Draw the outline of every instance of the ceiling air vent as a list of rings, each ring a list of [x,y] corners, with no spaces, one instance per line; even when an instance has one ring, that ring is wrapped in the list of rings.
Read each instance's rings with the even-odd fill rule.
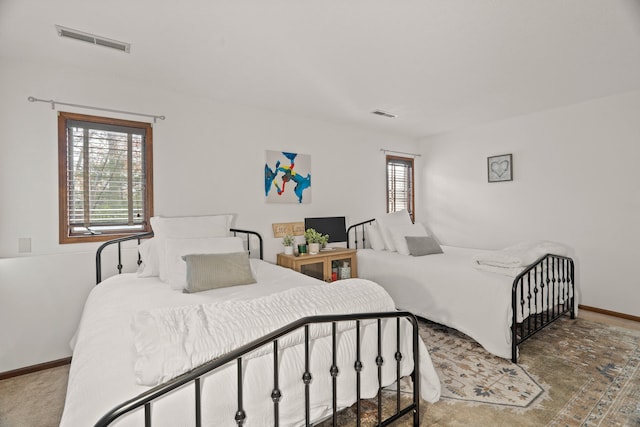
[[[129,53],[131,44],[110,39],[96,35],[56,25],[56,29],[59,36],[73,39],[89,43],[114,49],[122,52]]]
[[[375,110],[371,113],[377,115],[389,118],[396,118],[397,116],[398,115],[394,114],[384,111],[380,110]]]

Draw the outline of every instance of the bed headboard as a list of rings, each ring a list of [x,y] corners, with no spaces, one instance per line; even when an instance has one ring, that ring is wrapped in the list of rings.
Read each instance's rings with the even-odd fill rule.
[[[138,246],[143,239],[154,237],[154,232],[147,232],[123,237],[110,240],[101,245],[97,250],[95,263],[96,267],[96,285],[102,281],[102,255],[104,250],[109,246],[116,245],[118,262],[116,268],[118,272],[117,274],[121,274],[123,269],[122,256],[122,243],[128,241],[137,240]],[[257,243],[258,249],[258,257],[263,260],[263,240],[261,236],[258,232],[247,230],[231,228],[230,231],[233,235],[243,237],[250,257],[251,255],[251,250],[256,247],[255,243]],[[139,251],[136,262],[138,267],[142,262]]]
[[[368,224],[372,224],[376,219],[370,219],[365,221],[349,226],[347,230],[347,248],[351,247],[349,242],[353,242],[355,249],[362,248],[366,248],[366,243],[365,226]]]

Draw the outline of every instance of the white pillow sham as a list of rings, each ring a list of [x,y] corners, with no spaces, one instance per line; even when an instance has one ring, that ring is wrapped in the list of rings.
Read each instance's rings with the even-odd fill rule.
[[[157,243],[159,239],[155,238],[146,239],[142,240],[138,248],[138,249],[142,263],[138,271],[138,277],[146,277],[159,276],[159,260]]]
[[[369,244],[370,242],[371,249],[378,251],[385,250],[384,240],[383,239],[379,229],[376,223],[374,223],[365,225],[365,232],[368,238]]]
[[[167,281],[168,262],[166,254],[166,246],[165,239],[170,238],[196,238],[227,237],[233,220],[233,214],[223,214],[221,215],[198,216],[184,217],[163,217],[157,216],[150,219],[151,224],[156,241],[159,267],[158,270],[161,281]]]
[[[157,216],[150,219],[152,228],[154,232],[155,237],[162,238],[172,237],[177,238],[223,237],[228,236],[233,218],[232,214],[225,214],[221,215],[200,216],[184,217],[161,217]]]
[[[396,247],[394,241],[391,229],[398,226],[407,225],[412,224],[411,218],[407,210],[401,210],[393,213],[389,213],[376,219],[383,239],[386,251],[396,251]]]
[[[181,257],[192,254],[216,254],[244,252],[243,241],[240,237],[208,237],[206,238],[189,238],[185,239],[173,238],[168,238],[164,240],[165,250],[165,263],[160,265],[160,279],[169,284],[172,289],[180,290],[186,288],[186,283],[187,270],[186,263]]]
[[[397,253],[404,255],[409,255],[410,251],[405,237],[408,236],[414,237],[423,236],[425,237],[429,235],[424,227],[421,223],[416,223],[407,225],[405,224],[393,226],[390,231]]]

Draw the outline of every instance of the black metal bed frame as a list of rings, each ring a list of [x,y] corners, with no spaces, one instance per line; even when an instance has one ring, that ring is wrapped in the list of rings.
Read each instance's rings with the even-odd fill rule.
[[[378,407],[377,418],[379,426],[387,426],[408,414],[413,413],[413,426],[420,426],[419,369],[418,324],[417,318],[409,312],[382,312],[376,313],[305,317],[256,340],[161,385],[155,387],[116,407],[106,414],[96,423],[94,427],[105,427],[120,417],[139,408],[144,407],[145,417],[145,427],[152,426],[151,404],[155,401],[171,391],[193,383],[195,396],[195,410],[196,427],[201,425],[202,407],[200,377],[228,363],[235,361],[237,365],[237,409],[234,419],[238,426],[242,426],[248,417],[243,407],[243,371],[242,367],[243,356],[265,345],[273,344],[274,371],[273,390],[270,396],[273,402],[274,426],[279,426],[279,405],[283,396],[278,384],[279,377],[278,362],[278,338],[304,327],[305,371],[301,373],[301,379],[305,386],[305,425],[311,425],[310,412],[310,384],[313,378],[310,372],[309,329],[311,324],[332,322],[332,347],[333,361],[329,373],[332,378],[332,396],[333,400],[332,417],[333,425],[336,426],[338,410],[337,405],[337,378],[340,369],[336,364],[336,326],[337,322],[356,321],[356,354],[353,368],[356,372],[356,403],[357,425],[360,426],[361,412],[361,372],[363,365],[360,352],[360,335],[361,321],[369,319],[378,320],[378,353],[373,361],[378,368]],[[414,371],[412,375],[413,383],[413,399],[409,405],[401,409],[401,388],[396,386],[396,406],[395,413],[382,420],[382,394],[381,373],[384,360],[381,354],[381,321],[386,318],[395,318],[398,332],[402,318],[408,319],[413,325],[413,349]],[[400,351],[400,339],[398,334],[397,348],[394,357],[396,361],[396,380],[400,382],[400,364],[404,356]]]
[[[95,262],[96,264],[96,284],[99,284],[102,280],[102,261],[101,259],[103,250],[112,245],[117,245],[117,249],[118,263],[116,267],[118,272],[117,274],[121,274],[123,269],[122,258],[122,243],[128,241],[137,240],[139,246],[142,239],[150,238],[154,236],[154,232],[145,232],[109,240],[104,243],[97,249]],[[246,242],[249,255],[251,255],[251,236],[254,236],[258,240],[259,246],[259,258],[263,260],[263,240],[261,235],[255,231],[231,228],[230,231],[235,237],[239,234],[243,234],[247,236]],[[142,261],[139,252],[138,254],[137,265],[140,265]]]
[[[511,326],[512,344],[512,362],[517,363],[519,345],[564,315],[568,313],[571,319],[575,319],[575,292],[574,263],[571,258],[552,254],[546,254],[534,262],[514,278],[511,292],[512,296],[511,300],[513,317]],[[371,219],[350,226],[347,230],[347,237],[353,232],[355,249],[358,249],[359,240],[364,248],[366,243],[365,226],[373,223],[376,219]],[[363,235],[358,239],[358,227]],[[346,247],[350,247],[348,238]],[[523,320],[518,322],[519,317]]]
[[[414,427],[420,426],[420,385],[418,320],[412,313],[404,311],[394,312],[362,313],[339,315],[326,315],[305,317],[287,325],[220,357],[153,388],[117,406],[107,413],[96,423],[95,427],[107,426],[124,415],[140,408],[144,408],[144,427],[152,427],[152,404],[163,396],[177,389],[192,384],[194,388],[195,400],[194,413],[197,427],[202,425],[202,408],[207,404],[201,401],[201,377],[229,363],[235,362],[237,366],[237,410],[233,420],[241,427],[249,416],[243,407],[243,356],[269,344],[273,346],[273,364],[274,368],[273,389],[270,396],[265,396],[273,401],[274,426],[279,426],[279,405],[283,395],[279,387],[279,373],[278,360],[279,348],[278,341],[281,337],[304,328],[304,338],[305,370],[301,374],[301,380],[305,386],[305,425],[310,426],[310,385],[312,381],[312,375],[310,371],[310,344],[309,329],[312,324],[331,323],[332,351],[332,363],[328,374],[332,377],[332,423],[336,426],[338,410],[337,403],[337,378],[341,368],[337,366],[337,324],[341,322],[355,322],[356,344],[353,368],[356,373],[356,404],[357,426],[361,426],[361,373],[364,362],[361,353],[361,322],[372,320],[377,321],[377,355],[369,361],[377,366],[378,383],[377,404],[377,426],[387,426],[412,413]],[[382,415],[382,367],[385,361],[382,355],[382,319],[396,319],[396,350],[394,356],[396,363],[396,399],[395,412],[383,420]],[[412,324],[412,354],[414,370],[411,375],[413,382],[412,398],[410,403],[402,407],[400,382],[401,362],[405,356],[401,351],[401,336],[400,331],[402,319],[406,319]],[[97,283],[101,283],[101,258],[103,250],[110,245],[116,244],[118,253],[118,274],[122,274],[122,242],[152,237],[154,233],[143,233],[108,241],[99,247],[96,254]],[[258,236],[261,260],[263,247],[261,234],[252,231],[231,229],[235,233],[247,233],[247,247],[250,247],[250,235]],[[138,265],[142,262],[138,253]]]

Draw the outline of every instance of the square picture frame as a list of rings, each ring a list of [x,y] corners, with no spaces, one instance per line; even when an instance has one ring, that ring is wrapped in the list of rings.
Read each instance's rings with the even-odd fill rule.
[[[513,181],[513,167],[512,154],[504,154],[502,155],[492,156],[487,158],[488,178],[488,183],[496,182]]]

